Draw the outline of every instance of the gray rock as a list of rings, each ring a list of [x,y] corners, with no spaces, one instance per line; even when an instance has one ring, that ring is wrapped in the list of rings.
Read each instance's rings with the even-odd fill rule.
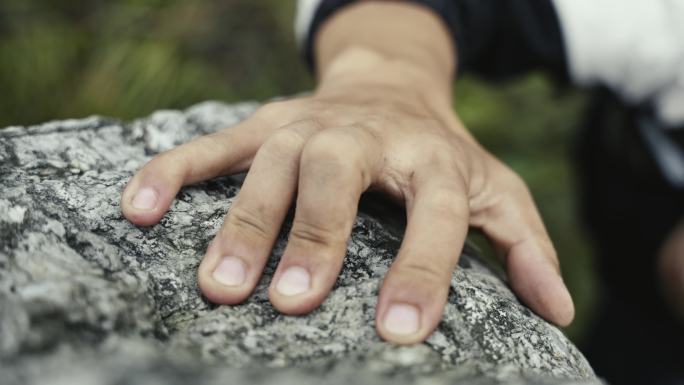
[[[214,306],[201,297],[196,281],[196,269],[207,245],[218,228],[239,187],[239,179],[223,178],[183,189],[169,212],[158,225],[148,228],[135,227],[121,216],[118,201],[125,182],[151,156],[195,137],[235,123],[253,111],[255,104],[226,105],[206,102],[184,111],[162,111],[129,124],[97,117],[55,122],[29,127],[10,127],[0,131],[0,370],[2,384],[208,384],[231,383],[276,384],[365,383],[390,384],[501,384],[546,383],[561,384],[598,383],[589,364],[561,331],[539,318],[519,302],[502,279],[480,261],[474,252],[467,247],[456,272],[442,323],[425,344],[400,348],[380,341],[372,325],[378,285],[399,245],[403,223],[400,211],[374,198],[364,202],[350,239],[345,267],[331,295],[319,309],[308,316],[294,317],[278,314],[268,302],[266,288],[284,244],[282,235],[260,284],[249,300],[240,306]]]

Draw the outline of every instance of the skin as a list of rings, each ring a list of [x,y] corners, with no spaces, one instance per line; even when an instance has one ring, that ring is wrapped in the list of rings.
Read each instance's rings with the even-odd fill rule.
[[[658,271],[664,295],[670,305],[672,310],[678,317],[681,322],[684,322],[684,222],[682,222],[669,234],[660,251],[658,262]]]
[[[452,109],[451,88],[456,65],[454,46],[440,18],[425,8],[409,4],[386,2],[363,2],[344,9],[324,24],[315,39],[318,86],[312,95],[263,105],[252,117],[231,128],[195,140],[154,158],[131,179],[122,195],[121,205],[124,216],[137,225],[150,226],[161,220],[181,186],[250,169],[243,186],[197,271],[200,288],[208,299],[219,304],[238,304],[245,300],[256,286],[290,205],[296,203],[295,217],[286,248],[269,289],[270,302],[282,313],[296,315],[312,311],[324,301],[339,274],[361,194],[370,189],[382,191],[391,198],[404,203],[408,222],[401,248],[383,282],[376,310],[376,328],[381,338],[401,345],[424,341],[441,320],[452,272],[456,267],[469,226],[480,228],[500,251],[513,288],[520,298],[541,316],[559,325],[568,325],[575,315],[572,301],[561,277],[556,253],[529,192],[522,179],[480,146],[464,127]],[[214,273],[219,268],[245,277],[225,284]],[[137,194],[148,198],[136,201]]]

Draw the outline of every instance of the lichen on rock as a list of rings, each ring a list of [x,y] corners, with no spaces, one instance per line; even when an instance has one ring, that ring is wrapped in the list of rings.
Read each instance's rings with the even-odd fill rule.
[[[226,177],[184,188],[159,224],[150,228],[135,227],[121,216],[119,202],[121,189],[137,169],[154,155],[200,135],[234,124],[254,111],[256,103],[229,105],[209,101],[182,111],[163,111],[130,123],[96,117],[79,120],[57,121],[30,127],[10,127],[0,131],[0,369],[3,384],[42,384],[46,383],[101,384],[140,383],[193,384],[236,383],[273,384],[423,383],[428,384],[599,384],[586,360],[563,334],[522,305],[502,280],[467,246],[452,280],[448,303],[440,326],[424,344],[401,348],[380,341],[374,329],[374,311],[379,284],[398,248],[403,227],[401,211],[377,198],[365,199],[355,223],[343,270],[333,291],[321,307],[308,316],[285,316],[274,310],[267,299],[267,286],[286,241],[282,234],[254,294],[240,306],[214,306],[205,300],[197,288],[196,270],[209,241],[216,232],[240,187],[239,178]]]

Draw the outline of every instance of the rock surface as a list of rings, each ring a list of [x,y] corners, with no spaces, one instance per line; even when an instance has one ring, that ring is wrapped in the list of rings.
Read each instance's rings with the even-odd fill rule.
[[[305,317],[282,316],[271,307],[266,294],[267,285],[283,246],[283,235],[255,293],[244,305],[215,307],[202,298],[196,283],[196,269],[207,244],[217,230],[239,187],[238,179],[224,178],[183,189],[169,213],[153,228],[134,227],[121,216],[118,201],[123,186],[137,168],[155,154],[195,137],[238,122],[254,110],[255,104],[227,105],[207,102],[183,111],[161,111],[129,124],[97,117],[49,123],[31,127],[10,127],[0,131],[0,371],[2,384],[187,384],[242,383],[265,384],[375,383],[468,384],[588,384],[599,383],[586,360],[561,332],[522,306],[506,285],[467,248],[452,279],[452,288],[442,324],[425,344],[399,348],[379,341],[373,326],[377,288],[399,244],[403,223],[399,211],[372,201],[364,203],[353,231],[343,272],[333,292],[320,309]]]

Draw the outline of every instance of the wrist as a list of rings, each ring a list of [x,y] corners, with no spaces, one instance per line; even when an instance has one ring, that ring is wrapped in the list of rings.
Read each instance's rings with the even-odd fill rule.
[[[399,58],[389,58],[374,50],[363,47],[350,47],[341,52],[320,69],[318,85],[315,92],[315,96],[334,98],[340,96],[351,97],[370,101],[374,98],[381,98],[385,101],[394,101],[406,103],[419,103],[424,104],[431,109],[436,108],[451,108],[451,79],[447,76],[441,76],[431,73],[412,61]]]

